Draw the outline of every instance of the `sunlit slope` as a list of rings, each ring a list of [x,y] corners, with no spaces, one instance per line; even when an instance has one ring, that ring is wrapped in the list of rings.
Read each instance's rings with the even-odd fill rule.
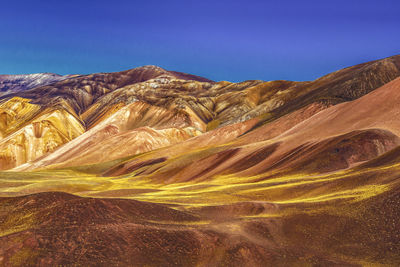
[[[138,154],[154,150],[158,148],[170,146],[188,139],[200,133],[193,128],[170,128],[158,130],[148,127],[142,127],[120,133],[118,133],[113,127],[103,129],[101,133],[97,132],[96,137],[86,141],[81,145],[75,147],[70,150],[64,151],[64,147],[57,152],[34,163],[34,165],[22,165],[14,170],[26,170],[30,168],[39,168],[41,164],[59,168],[62,167],[75,166],[83,164],[94,164],[98,162],[104,162]],[[103,153],[106,149],[107,153]],[[103,139],[97,137],[102,137]]]
[[[40,106],[31,104],[29,99],[19,98],[20,97],[15,97],[7,101],[3,101],[0,105],[0,140],[22,127],[25,123],[30,121],[34,116],[38,114],[40,110]]]
[[[57,147],[70,141],[84,132],[84,128],[80,122],[71,114],[64,110],[45,110],[26,125],[20,129],[0,140],[0,169],[9,169],[17,166],[29,161],[33,161],[44,155],[50,153],[56,149]]]
[[[142,102],[134,102],[121,108],[92,128],[88,130],[77,138],[61,147],[53,153],[39,160],[32,164],[26,164],[19,167],[18,170],[24,170],[43,167],[49,165],[66,166],[91,164],[99,162],[108,161],[149,151],[180,142],[202,133],[196,128],[190,117],[185,114],[181,114],[160,107],[152,106]]]

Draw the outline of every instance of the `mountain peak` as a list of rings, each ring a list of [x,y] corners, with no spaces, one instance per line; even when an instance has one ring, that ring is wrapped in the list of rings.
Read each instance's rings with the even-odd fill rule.
[[[146,73],[147,78],[148,77],[157,78],[157,77],[162,75],[166,75],[172,78],[186,80],[192,80],[200,82],[215,82],[211,80],[203,77],[191,74],[175,71],[171,71],[155,65],[145,65],[143,66],[138,67],[122,72],[132,73],[137,72],[141,72]]]

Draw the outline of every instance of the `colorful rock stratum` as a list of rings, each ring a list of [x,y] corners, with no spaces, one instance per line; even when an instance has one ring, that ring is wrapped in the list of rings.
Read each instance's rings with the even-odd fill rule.
[[[215,82],[198,76],[167,70],[154,66],[145,66],[121,72],[61,76],[54,74],[0,75],[0,266],[400,266],[400,55],[391,57],[346,68],[309,82],[275,81]]]

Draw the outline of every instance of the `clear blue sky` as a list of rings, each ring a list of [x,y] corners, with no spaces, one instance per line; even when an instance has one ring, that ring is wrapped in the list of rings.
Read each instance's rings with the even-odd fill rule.
[[[120,71],[143,65],[156,65],[169,69],[201,75],[216,80],[241,81],[251,79],[273,80],[277,79],[300,80],[310,80],[344,67],[400,53],[400,0],[337,0],[333,1],[319,0],[241,1],[227,0],[167,1],[149,0],[133,1],[71,0],[67,1],[33,0],[2,1],[0,8],[0,74],[48,72],[66,74]]]

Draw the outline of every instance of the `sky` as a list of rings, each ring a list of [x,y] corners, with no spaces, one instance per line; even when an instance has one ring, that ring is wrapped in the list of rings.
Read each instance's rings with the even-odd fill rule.
[[[2,2],[0,11],[0,74],[14,74],[48,72],[63,74],[85,74],[97,72],[114,72],[145,65],[156,65],[164,68],[203,76],[217,81],[226,80],[234,82],[257,79],[262,80],[312,80],[330,72],[349,66],[394,55],[400,54],[400,0],[337,0],[333,1],[319,0],[283,0],[275,1],[245,0],[203,0],[199,1],[157,0],[126,1],[80,0],[59,1],[41,0],[14,0]]]

